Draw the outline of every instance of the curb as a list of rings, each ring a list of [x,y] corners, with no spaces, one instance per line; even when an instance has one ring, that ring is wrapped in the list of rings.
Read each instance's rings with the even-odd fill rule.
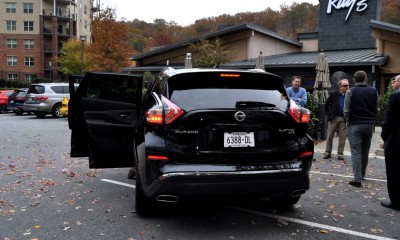
[[[384,156],[384,149],[377,149],[375,153],[376,153],[376,155],[380,156]]]

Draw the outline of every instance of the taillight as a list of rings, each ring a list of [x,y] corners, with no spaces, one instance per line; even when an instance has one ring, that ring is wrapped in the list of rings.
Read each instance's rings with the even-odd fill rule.
[[[162,96],[161,100],[163,104],[159,104],[153,107],[146,112],[146,117],[148,122],[154,124],[170,124],[180,116],[183,114],[183,110],[169,100],[163,96]]]
[[[308,123],[310,119],[311,114],[310,110],[307,109],[297,105],[293,100],[290,100],[290,105],[289,110],[288,112],[297,123]]]
[[[164,161],[168,160],[168,157],[161,155],[148,155],[147,157],[149,160],[153,160]]]
[[[48,97],[46,96],[39,96],[35,97],[35,98],[40,101],[44,101],[48,99]]]
[[[307,151],[309,152],[304,152],[300,154],[300,157],[308,157],[313,155],[313,152],[311,151]]]

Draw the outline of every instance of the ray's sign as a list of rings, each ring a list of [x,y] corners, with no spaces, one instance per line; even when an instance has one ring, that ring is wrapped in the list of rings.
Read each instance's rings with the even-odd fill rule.
[[[348,12],[346,16],[345,21],[347,21],[347,20],[354,9],[358,12],[362,12],[366,10],[368,7],[367,0],[329,0],[327,8],[327,14],[329,14],[332,12],[332,8],[334,8],[338,10],[343,9],[348,9]]]

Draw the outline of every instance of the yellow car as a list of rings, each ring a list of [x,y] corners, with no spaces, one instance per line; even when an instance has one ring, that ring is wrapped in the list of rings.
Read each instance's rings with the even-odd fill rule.
[[[67,116],[68,114],[68,105],[69,99],[65,97],[64,97],[62,101],[62,103],[61,107],[60,112],[62,116]]]

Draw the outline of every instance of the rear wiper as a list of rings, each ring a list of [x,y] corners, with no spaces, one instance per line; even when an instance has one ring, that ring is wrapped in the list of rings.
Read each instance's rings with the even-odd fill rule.
[[[269,103],[262,102],[250,101],[237,101],[235,107],[238,108],[275,108],[276,106],[276,105]]]

